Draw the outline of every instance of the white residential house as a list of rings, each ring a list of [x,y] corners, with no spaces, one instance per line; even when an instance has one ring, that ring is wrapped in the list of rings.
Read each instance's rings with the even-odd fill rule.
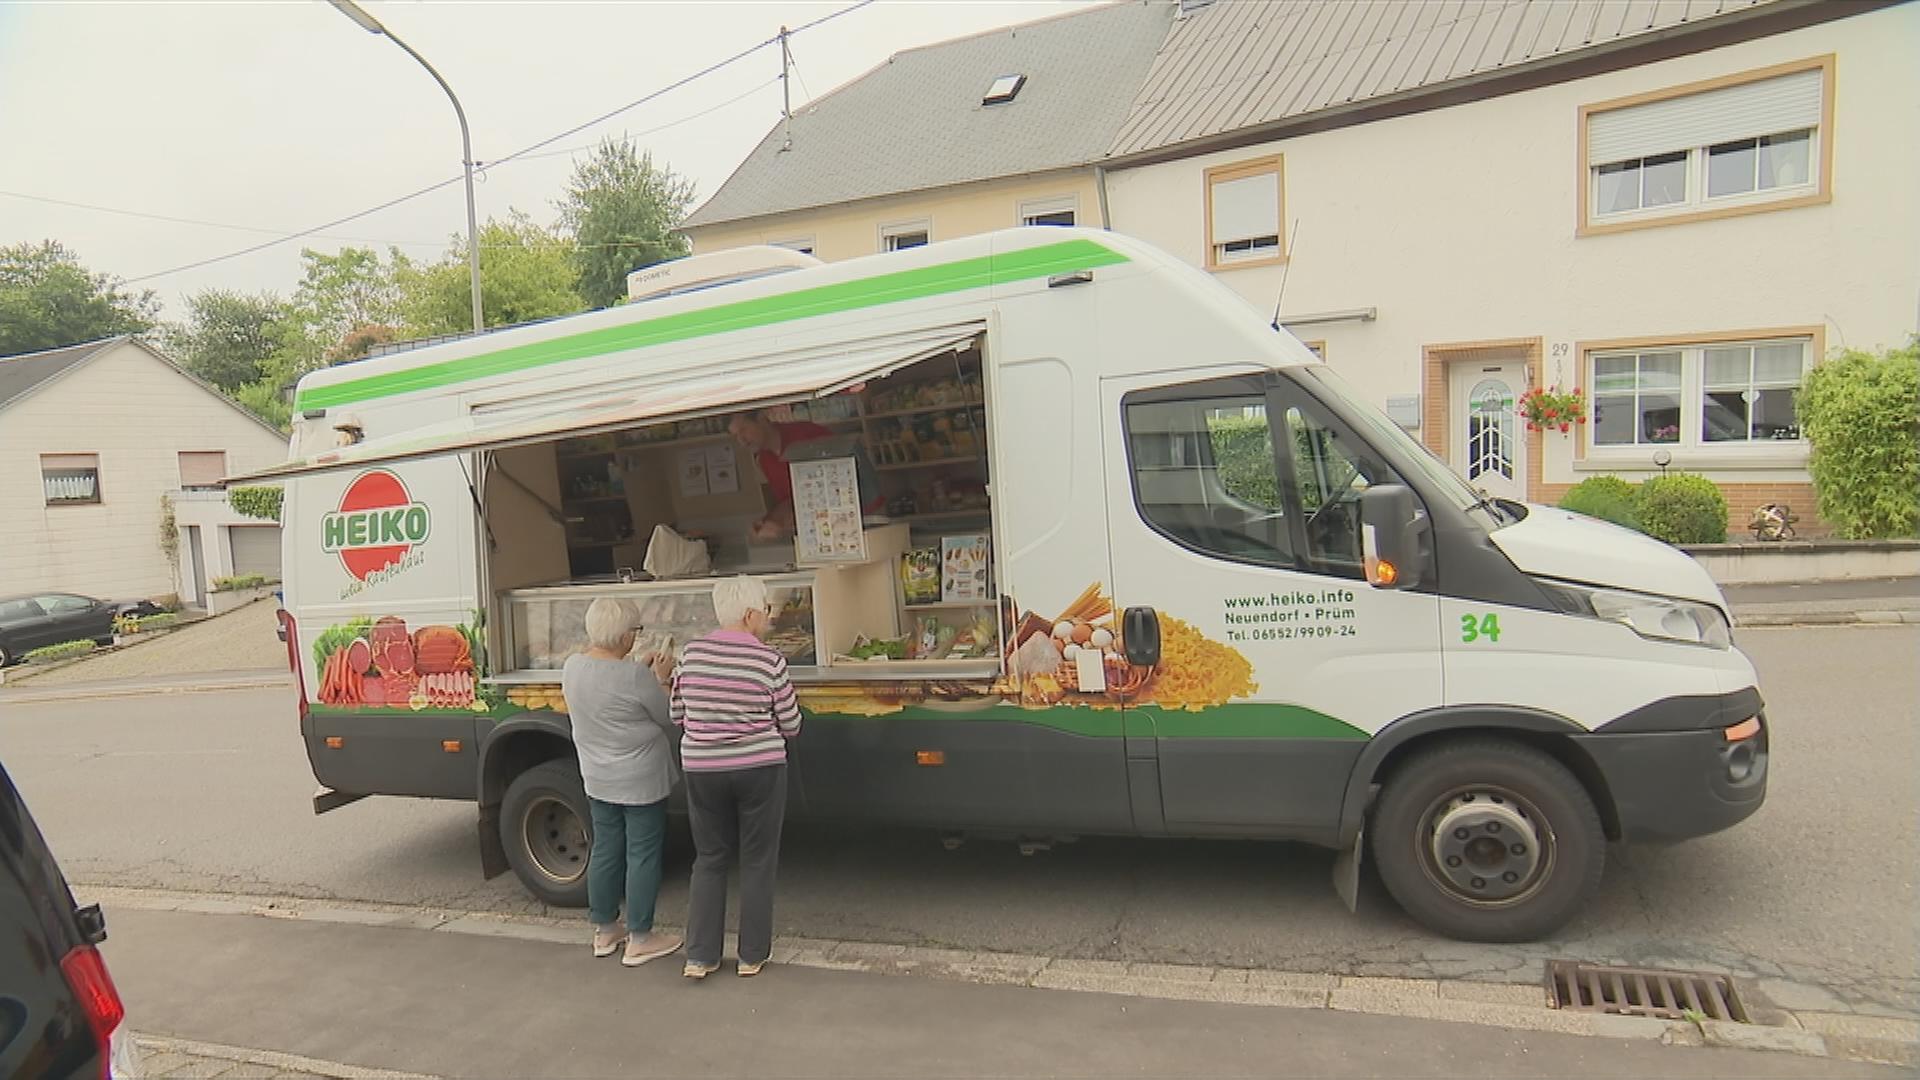
[[[1897,346],[1915,332],[1920,286],[1920,63],[1920,5],[1872,0],[1693,0],[1686,2],[1511,0],[1180,0],[1149,65],[1116,51],[1107,88],[1132,97],[1123,120],[1095,112],[1053,120],[1083,144],[1089,124],[1111,123],[1102,154],[1077,154],[1106,227],[1147,240],[1202,267],[1289,328],[1470,480],[1498,494],[1551,502],[1581,478],[1607,472],[1638,480],[1667,468],[1704,473],[1727,495],[1736,532],[1759,503],[1783,501],[1819,530],[1793,398],[1804,372],[1838,347]],[[922,161],[909,192],[887,189],[889,146],[952,111],[952,102],[854,92],[889,78],[886,68],[809,106],[808,125],[835,133],[831,161],[758,150],[689,222],[698,250],[768,241],[858,214],[861,229],[901,200],[936,206],[1019,179],[980,168],[996,151],[940,158],[948,183]],[[1583,388],[1595,419],[1567,433],[1524,430],[1513,405],[1531,387]],[[972,38],[914,52],[927,85],[972,86],[999,57]],[[1121,4],[1002,33],[1025,43],[1027,68],[1054,71],[1047,51],[1083,48],[1073,20],[1110,20]],[[780,193],[840,184],[860,193],[857,202],[798,210]],[[939,238],[1003,225],[946,214]],[[873,244],[819,245],[828,260],[874,251]]]
[[[69,591],[113,600],[178,596],[183,603],[201,606],[215,578],[251,573],[279,577],[279,526],[236,514],[218,483],[225,476],[265,466],[286,457],[286,438],[137,338],[118,337],[0,360],[0,515],[8,524],[8,541],[0,547],[0,595],[38,591]],[[170,505],[176,561],[170,560],[161,540]]]

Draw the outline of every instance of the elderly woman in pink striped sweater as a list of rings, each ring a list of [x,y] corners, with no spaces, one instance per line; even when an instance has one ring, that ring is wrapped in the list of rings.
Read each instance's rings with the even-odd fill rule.
[[[690,886],[686,977],[699,980],[719,969],[723,944],[729,865],[738,852],[742,890],[739,921],[737,974],[746,978],[760,973],[771,953],[774,880],[787,794],[786,743],[800,731],[801,715],[784,656],[761,641],[773,621],[768,589],[758,578],[738,577],[715,583],[712,597],[720,629],[688,644],[672,679],[671,717],[682,729],[682,761],[696,854]]]

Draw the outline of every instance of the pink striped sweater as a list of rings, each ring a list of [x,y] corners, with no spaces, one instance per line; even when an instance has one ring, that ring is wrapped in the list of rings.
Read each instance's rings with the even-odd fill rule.
[[[786,740],[800,732],[801,715],[784,656],[745,632],[720,630],[688,643],[673,677],[670,710],[672,721],[682,727],[682,766],[688,771],[728,771],[786,763]]]

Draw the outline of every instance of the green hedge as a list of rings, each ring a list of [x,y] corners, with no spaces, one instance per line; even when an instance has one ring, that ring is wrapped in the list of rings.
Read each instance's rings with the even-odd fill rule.
[[[249,486],[228,489],[228,502],[237,513],[247,517],[280,522],[285,489],[274,486]]]
[[[76,640],[52,645],[33,650],[25,654],[24,661],[30,664],[54,661],[87,654],[96,647],[92,640]]]
[[[1728,526],[1728,507],[1718,487],[1704,477],[1681,472],[1652,478],[1641,485],[1636,495],[1634,508],[1645,533],[1672,544],[1722,543],[1726,541]]]
[[[1558,504],[1561,508],[1614,523],[1630,529],[1642,530],[1635,504],[1635,491],[1634,486],[1615,476],[1593,476],[1576,484]]]
[[[260,587],[272,583],[272,579],[259,574],[248,574],[216,578],[212,581],[212,591],[217,592],[235,591]]]
[[[1636,487],[1615,476],[1595,476],[1576,484],[1560,502],[1561,508],[1610,521],[1676,545],[1726,542],[1729,519],[1728,507],[1718,487],[1704,477],[1680,472],[1652,478]]]
[[[1920,339],[1903,348],[1875,354],[1850,349],[1823,362],[1810,371],[1797,398],[1798,417],[1811,447],[1810,467],[1821,517],[1845,538],[1868,539],[1912,536],[1920,522]]]

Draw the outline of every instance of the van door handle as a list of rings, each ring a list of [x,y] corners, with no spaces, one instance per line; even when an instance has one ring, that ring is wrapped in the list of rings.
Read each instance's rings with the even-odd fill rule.
[[[1160,628],[1156,611],[1151,607],[1142,606],[1125,608],[1122,619],[1122,636],[1125,655],[1129,664],[1140,667],[1153,667],[1159,664],[1161,656]]]

